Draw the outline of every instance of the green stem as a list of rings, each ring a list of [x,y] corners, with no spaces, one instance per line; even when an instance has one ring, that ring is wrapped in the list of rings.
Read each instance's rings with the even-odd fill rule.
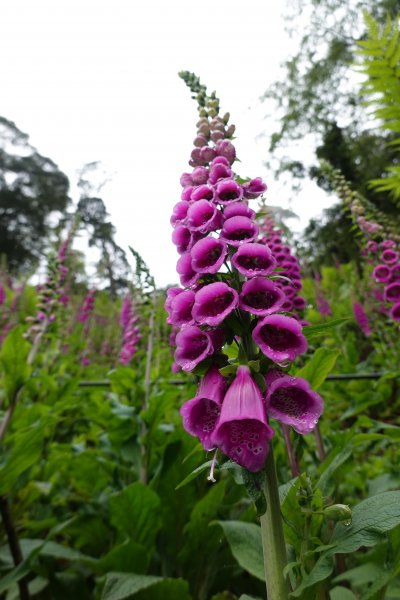
[[[286,549],[283,531],[278,488],[272,445],[271,444],[265,467],[265,477],[263,488],[267,503],[267,509],[264,515],[260,517],[264,562],[268,600],[288,600],[289,588],[284,576],[283,572],[287,562]]]

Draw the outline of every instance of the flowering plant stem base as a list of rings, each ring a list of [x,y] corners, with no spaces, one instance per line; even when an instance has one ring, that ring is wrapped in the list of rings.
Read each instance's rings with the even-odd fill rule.
[[[270,446],[264,470],[265,476],[263,484],[263,491],[265,495],[267,506],[267,510],[260,518],[265,573],[267,590],[267,595],[269,600],[288,600],[289,590],[287,582],[284,576],[284,569],[287,563],[286,549],[283,531],[277,479],[272,444]]]

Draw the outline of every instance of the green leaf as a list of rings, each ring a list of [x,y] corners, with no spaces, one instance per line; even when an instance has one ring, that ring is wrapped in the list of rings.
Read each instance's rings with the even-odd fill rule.
[[[262,600],[258,597],[250,596],[246,594],[240,596],[239,600]]]
[[[295,373],[295,377],[300,377],[307,379],[313,389],[317,389],[325,380],[327,376],[332,370],[341,351],[334,349],[330,349],[325,347],[321,347],[316,350],[311,358],[304,367]]]
[[[119,573],[108,573],[106,580],[101,600],[127,600],[134,598],[145,600],[191,600],[187,582],[182,579],[164,579],[160,577]]]
[[[330,591],[330,600],[357,600],[357,598],[349,589],[339,586],[337,586]]]
[[[265,581],[265,576],[263,558],[263,553],[261,535],[261,528],[256,524],[238,521],[215,521],[221,526],[223,530],[233,555],[241,567],[260,580]]]
[[[149,563],[149,555],[146,549],[143,545],[139,544],[132,540],[128,540],[128,541],[115,547],[107,554],[97,562],[94,566],[95,571],[100,574],[106,574],[117,569],[121,572],[124,572],[140,574],[145,574]]]
[[[352,524],[348,526],[338,523],[335,527],[330,543],[334,546],[322,554],[309,574],[305,576],[297,589],[290,595],[294,598],[300,598],[304,590],[329,577],[333,570],[333,556],[337,553],[349,553],[354,552],[362,546],[370,547],[375,545],[384,539],[384,534],[400,524],[400,491],[391,491],[376,495],[363,501],[352,509]]]
[[[176,486],[175,490],[177,490],[183,487],[193,480],[204,471],[210,469],[213,461],[209,460],[201,465],[195,469],[185,478]]]
[[[307,339],[311,339],[311,338],[319,335],[324,334],[330,330],[348,321],[351,318],[350,317],[342,318],[334,320],[324,323],[316,325],[304,326],[302,330],[304,335]]]
[[[143,544],[146,548],[151,549],[154,544],[155,538],[161,526],[160,505],[160,500],[158,495],[151,489],[138,482],[136,482],[124,488],[121,492],[110,497],[109,503],[111,516],[111,521],[117,528],[123,536],[129,537],[139,544]]]
[[[4,390],[9,402],[13,400],[18,391],[26,382],[30,378],[31,368],[27,363],[27,360],[30,349],[30,345],[23,336],[23,330],[21,326],[12,329],[5,339],[1,348],[0,355],[0,363],[4,372],[3,381]]]

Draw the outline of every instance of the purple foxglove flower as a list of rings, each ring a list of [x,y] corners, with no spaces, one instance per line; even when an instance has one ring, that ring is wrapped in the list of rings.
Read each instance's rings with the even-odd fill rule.
[[[0,284],[0,306],[4,304],[6,297],[5,289],[4,289],[3,285]]]
[[[391,276],[391,268],[386,265],[381,264],[377,266],[373,270],[372,274],[376,281],[381,283],[385,283],[388,282]]]
[[[237,202],[241,200],[243,195],[243,189],[237,182],[232,179],[225,179],[217,183],[215,190],[215,196],[214,201],[224,205],[228,205],[234,202]]]
[[[364,308],[360,303],[355,302],[353,305],[353,313],[356,321],[361,330],[367,338],[372,334],[372,330],[370,326],[369,320]]]
[[[391,302],[395,302],[396,303],[400,301],[400,282],[395,282],[386,286],[384,290],[384,295],[385,301]]]
[[[185,371],[191,371],[203,360],[213,353],[213,346],[212,341],[208,333],[195,326],[187,326],[180,331],[176,336],[175,343],[176,341],[175,362]]]
[[[394,304],[390,311],[390,315],[392,319],[396,321],[400,321],[400,302],[397,302],[399,303]]]
[[[391,281],[396,281],[400,279],[400,263],[396,264],[391,267],[391,274],[390,272],[391,277]]]
[[[221,212],[218,209],[215,204],[206,200],[199,200],[191,205],[187,214],[187,225],[190,230],[194,232],[200,232],[204,234],[221,228],[222,222]]]
[[[211,168],[218,164],[220,164],[224,165],[229,168],[230,168],[230,164],[228,160],[225,157],[221,156],[216,156],[212,162]]]
[[[259,231],[258,226],[247,217],[241,216],[235,216],[226,220],[223,225],[220,236],[224,240],[230,245],[238,247],[246,242],[252,242],[257,236]]]
[[[174,287],[167,289],[167,292],[166,299],[164,304],[164,308],[169,315],[172,309],[172,302],[175,297],[176,296],[184,291],[182,288]],[[126,318],[123,324],[122,320],[121,322],[121,326],[124,327],[127,322]],[[170,323],[168,319],[167,318],[167,322]],[[170,343],[170,345],[174,345],[172,344]],[[121,317],[122,319],[122,314]]]
[[[234,145],[228,140],[222,140],[216,143],[216,151],[218,155],[226,158],[231,165],[235,161],[236,155],[236,151]]]
[[[180,410],[183,420],[183,426],[186,431],[193,436],[198,437],[205,450],[212,450],[213,444],[210,439],[220,413],[221,405],[227,385],[225,378],[221,376],[216,366],[212,366],[201,381],[196,394],[194,398],[184,403]]]
[[[213,187],[207,184],[204,184],[193,188],[191,195],[191,200],[196,202],[202,200],[207,200],[212,201],[214,197],[214,191]]]
[[[209,172],[207,168],[202,166],[198,167],[193,170],[192,177],[193,185],[197,186],[198,185],[206,184],[208,180]]]
[[[203,161],[201,157],[201,149],[196,147],[192,150],[191,155],[191,160],[189,164],[194,167],[203,165]]]
[[[224,132],[218,130],[214,130],[211,134],[211,139],[214,143],[218,143],[217,142],[224,139],[225,137],[225,136]]]
[[[262,316],[270,314],[280,309],[285,299],[284,293],[270,280],[262,277],[254,277],[243,284],[242,290],[239,301],[240,308],[254,314]]]
[[[244,196],[249,199],[254,199],[258,197],[264,193],[267,189],[267,185],[264,183],[260,177],[258,177],[248,182],[243,185]]]
[[[193,185],[192,178],[191,174],[187,173],[183,173],[181,176],[180,181],[181,186],[184,187],[190,186]]]
[[[189,207],[189,202],[181,201],[174,206],[172,216],[171,214],[170,222],[173,227],[182,223],[186,218]]]
[[[264,401],[259,388],[252,378],[248,367],[240,366],[237,371],[237,375],[226,393],[223,401],[220,415],[215,429],[210,439],[229,458],[250,471],[255,472],[261,470],[265,462],[269,448],[269,443],[275,433],[267,423]]]
[[[286,299],[281,306],[281,310],[283,311],[290,312],[294,308],[293,301],[287,298]]]
[[[193,270],[199,273],[217,273],[224,261],[227,253],[227,245],[221,240],[210,237],[205,237],[196,242],[193,246],[190,252],[192,259],[192,266]]]
[[[305,299],[306,298],[300,297],[302,296],[298,296],[294,298],[293,299],[293,304],[296,310],[301,310],[305,309],[307,303]]]
[[[182,254],[177,263],[177,271],[180,277],[180,282],[182,286],[186,287],[190,287],[196,283],[199,279],[200,275],[193,270],[192,265],[192,261],[190,253]]]
[[[252,334],[254,340],[259,346],[263,354],[275,362],[280,363],[294,360],[299,355],[305,352],[307,348],[307,341],[302,332],[302,327],[300,323],[293,318],[282,315],[275,314],[265,317],[259,321]]]
[[[229,287],[226,283],[220,282],[215,282],[205,286],[196,292],[195,301],[192,311],[192,315],[197,323],[202,325],[206,324],[211,326],[215,326],[221,323],[238,305],[238,294],[234,289]]]
[[[399,260],[399,253],[391,249],[386,249],[382,252],[381,257],[381,258],[385,264],[391,265],[395,263]]]
[[[386,239],[380,243],[380,248],[383,249],[394,249],[396,246],[396,242],[392,240],[388,239]]]
[[[311,432],[315,427],[323,411],[323,403],[322,399],[316,392],[312,390],[309,384],[305,379],[285,375],[275,379],[267,386],[266,399],[267,414],[271,417],[287,425],[291,426],[299,433],[304,435]],[[266,379],[268,382],[268,373]]]
[[[370,240],[367,244],[367,251],[371,253],[376,253],[378,249],[378,245],[377,242]]]
[[[200,158],[203,164],[206,164],[210,162],[216,157],[216,153],[215,149],[208,146],[205,146],[201,148],[200,153]]]
[[[276,262],[269,248],[265,245],[257,243],[244,243],[237,251],[232,258],[232,262],[233,264],[239,272],[247,277],[262,276],[270,274],[274,269],[276,265]]]
[[[233,203],[226,205],[224,209],[224,215],[225,219],[236,216],[245,216],[253,220],[256,215],[255,211],[250,208],[245,202],[233,202]]]
[[[216,163],[214,160],[210,170],[209,181],[212,185],[217,184],[218,181],[232,178],[233,173],[229,166],[222,163]]]
[[[191,325],[195,324],[192,315],[192,309],[195,297],[195,292],[191,290],[186,290],[172,298],[171,305],[170,314],[168,319],[168,323],[176,326]]]
[[[184,188],[181,193],[181,200],[187,202],[189,202],[191,199],[191,195],[194,189],[195,189],[194,186],[188,186]]]
[[[192,234],[189,228],[183,225],[178,225],[173,231],[171,236],[173,244],[177,246],[177,250],[180,255],[188,251],[189,248],[192,241]]]

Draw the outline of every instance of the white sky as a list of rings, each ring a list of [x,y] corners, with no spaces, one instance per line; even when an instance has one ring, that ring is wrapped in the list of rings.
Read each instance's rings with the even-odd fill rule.
[[[274,130],[266,117],[267,107],[258,100],[271,82],[280,76],[279,64],[294,46],[284,32],[281,14],[285,7],[285,0],[203,0],[196,2],[184,0],[0,0],[0,59],[2,86],[0,97],[0,115],[14,121],[43,155],[48,156],[74,181],[77,170],[86,162],[101,161],[114,178],[103,188],[102,195],[117,231],[116,241],[127,250],[128,243],[142,254],[159,286],[176,282],[175,266],[178,256],[170,238],[169,216],[180,195],[179,177],[188,167],[197,118],[196,104],[177,73],[181,70],[194,71],[210,91],[216,89],[223,111],[231,112],[231,121],[237,125],[235,146],[242,163],[235,163],[235,169],[241,176],[264,177],[269,187],[267,199],[272,205],[289,206],[288,198],[263,165],[267,158],[267,141],[256,137],[265,130]],[[332,201],[312,186],[290,205],[300,215],[302,227]],[[79,197],[73,186],[71,192],[75,202]]]

